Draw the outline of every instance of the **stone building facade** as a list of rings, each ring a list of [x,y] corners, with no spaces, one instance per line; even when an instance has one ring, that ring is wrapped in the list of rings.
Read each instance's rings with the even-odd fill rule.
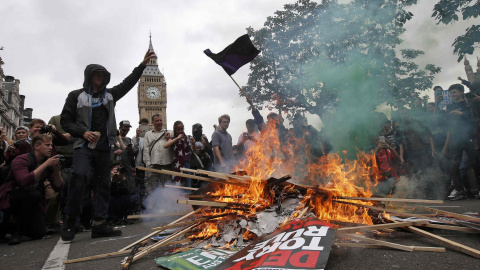
[[[25,95],[20,95],[20,80],[12,76],[6,76],[3,70],[2,66],[4,63],[0,56],[0,126],[4,127],[9,138],[12,138],[14,131],[17,126],[22,125],[28,124],[31,119],[33,109],[29,108],[24,108]],[[23,122],[27,119],[27,123]],[[24,117],[25,114],[27,118]]]

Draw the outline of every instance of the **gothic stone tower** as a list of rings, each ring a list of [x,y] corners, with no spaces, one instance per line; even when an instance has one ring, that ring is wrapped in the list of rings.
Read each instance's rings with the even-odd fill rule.
[[[473,70],[469,62],[465,56],[464,64],[465,66],[465,70],[467,77],[467,81],[468,81],[472,84],[480,84],[480,59],[477,59],[477,68],[476,72],[473,72]]]
[[[152,115],[158,113],[162,115],[164,130],[167,126],[167,113],[166,109],[167,105],[167,95],[165,78],[158,68],[156,53],[150,60],[140,79],[138,87],[138,99],[139,119],[144,118],[148,118],[150,128],[153,128],[152,121]],[[149,52],[154,52],[150,34]]]

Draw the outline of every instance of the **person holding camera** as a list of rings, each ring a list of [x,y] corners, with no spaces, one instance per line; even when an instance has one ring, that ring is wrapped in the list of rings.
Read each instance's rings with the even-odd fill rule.
[[[145,164],[143,160],[144,146],[144,136],[148,129],[148,126],[149,122],[147,118],[142,118],[139,122],[140,127],[136,129],[136,135],[132,138],[133,146],[133,151],[135,154],[135,167],[145,167]]]
[[[247,150],[254,146],[257,142],[261,135],[259,134],[261,133],[256,130],[256,125],[255,120],[251,119],[249,119],[245,122],[247,131],[242,133],[239,137],[237,142],[237,146],[239,151],[240,158],[238,159],[241,160],[245,159],[245,154]]]
[[[15,129],[14,133],[14,137],[15,141],[10,145],[9,146],[6,153],[5,152],[6,160],[6,165],[10,165],[14,158],[20,155],[32,152],[32,148],[28,139],[28,128],[24,126],[19,126]]]
[[[173,138],[171,138],[162,146],[167,149],[173,145],[173,163],[172,170],[176,172],[181,172],[181,168],[190,168],[191,143],[194,143],[194,139],[190,136],[187,136],[184,131],[184,126],[183,122],[179,121],[175,121],[173,128]],[[186,187],[191,187],[191,179],[177,176],[173,176],[173,181],[177,182]]]
[[[375,147],[373,151],[375,162],[378,168],[378,174],[374,175],[372,180],[378,183],[375,185],[374,192],[378,195],[386,196],[387,195],[391,195],[394,190],[394,187],[399,177],[400,157],[395,148],[390,145],[390,141],[383,135],[375,137],[374,142]]]
[[[15,217],[17,222],[11,225],[14,232],[9,242],[10,245],[21,243],[22,234],[34,239],[39,239],[43,237],[46,231],[45,218],[45,194],[47,186],[51,186],[54,190],[59,191],[63,185],[63,180],[60,173],[61,165],[61,161],[59,155],[51,157],[52,149],[52,136],[48,134],[42,134],[33,136],[32,141],[33,152],[16,157],[13,161],[11,167],[11,172],[6,183],[0,189],[3,193],[0,194],[0,209],[9,214]],[[9,217],[3,220],[9,220]]]
[[[135,154],[138,149],[133,146],[133,142],[131,138],[127,137],[127,135],[130,130],[131,126],[129,120],[124,120],[119,123],[119,144],[120,142],[124,145],[123,149],[116,146],[114,148],[114,160],[118,161],[122,166],[122,167],[126,169],[126,176],[128,181],[135,181],[133,169]]]

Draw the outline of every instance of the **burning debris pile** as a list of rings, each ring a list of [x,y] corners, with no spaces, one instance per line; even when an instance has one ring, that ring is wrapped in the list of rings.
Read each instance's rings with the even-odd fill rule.
[[[310,230],[323,231],[322,236],[335,235],[335,242],[326,243],[314,234],[307,235],[309,248],[315,245],[318,250],[330,249],[332,245],[355,247],[386,247],[409,251],[415,250],[445,252],[445,247],[420,247],[406,246],[366,237],[357,233],[372,231],[389,234],[396,232],[391,228],[401,228],[436,240],[455,250],[480,258],[480,251],[465,246],[424,231],[418,227],[438,228],[468,232],[480,232],[480,218],[446,212],[423,206],[417,208],[428,211],[433,211],[434,215],[412,213],[406,204],[444,203],[442,201],[407,199],[374,196],[374,192],[380,184],[376,179],[377,170],[373,157],[361,152],[355,161],[344,160],[337,154],[331,154],[315,160],[310,159],[308,146],[302,150],[306,154],[295,160],[298,144],[280,145],[274,132],[262,135],[261,142],[247,151],[245,162],[236,168],[238,173],[230,174],[182,168],[182,173],[169,171],[143,168],[143,170],[206,181],[210,183],[188,195],[186,200],[177,200],[179,204],[193,205],[194,211],[164,226],[153,228],[153,232],[114,254],[130,254],[122,263],[124,267],[161,247],[179,244],[198,249],[216,247],[233,250],[248,250],[250,259],[273,252],[275,247],[283,247],[291,250],[290,242],[280,242]],[[142,247],[153,237],[171,228],[182,228],[150,246]],[[297,261],[304,268],[313,269],[322,265],[315,262],[309,266]],[[66,262],[75,262],[90,259],[86,258]],[[398,217],[415,219],[400,220]],[[297,256],[307,256],[305,252]],[[258,249],[259,245],[266,249]],[[184,247],[178,251],[186,251]],[[266,252],[267,246],[271,251]],[[242,259],[233,255],[237,260]]]

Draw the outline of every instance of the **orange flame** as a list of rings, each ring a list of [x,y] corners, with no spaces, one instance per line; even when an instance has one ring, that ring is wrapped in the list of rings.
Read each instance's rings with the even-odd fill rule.
[[[265,179],[272,177],[281,177],[288,174],[294,176],[289,182],[299,185],[308,185],[309,189],[298,210],[304,207],[310,207],[310,211],[315,214],[317,218],[327,221],[333,221],[352,222],[366,224],[373,224],[367,210],[352,205],[337,203],[333,199],[344,196],[351,197],[371,197],[373,188],[381,177],[373,155],[358,151],[357,160],[350,161],[345,158],[343,160],[339,154],[333,153],[316,159],[311,153],[312,144],[317,141],[309,142],[304,138],[297,139],[291,130],[286,140],[281,142],[274,122],[270,121],[267,128],[256,141],[255,145],[249,148],[245,153],[246,159],[239,164],[235,169],[246,171],[247,175],[251,177],[250,186],[244,187],[229,185],[223,185],[217,190],[209,194],[217,196],[230,196],[222,197],[214,201],[240,203],[251,206],[249,211],[241,210],[223,210],[222,213],[235,213],[239,215],[254,215],[257,211],[274,204],[268,190],[265,190]],[[358,204],[372,205],[370,203],[349,200]],[[346,151],[343,151],[342,156],[346,157]]]

